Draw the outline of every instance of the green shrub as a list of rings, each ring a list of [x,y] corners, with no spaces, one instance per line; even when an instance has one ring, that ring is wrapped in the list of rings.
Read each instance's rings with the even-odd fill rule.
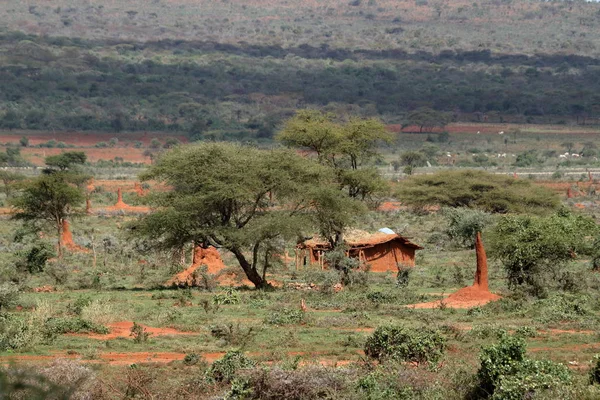
[[[392,293],[388,293],[380,291],[372,291],[374,292],[369,292],[366,296],[367,299],[374,303],[379,304],[383,304],[392,303],[396,300],[396,296]]]
[[[20,295],[19,289],[17,285],[11,282],[8,282],[0,284],[0,311],[7,308],[14,306],[18,300]]]
[[[79,316],[82,314],[82,310],[86,307],[92,303],[92,301],[91,297],[87,296],[79,296],[73,303],[69,303],[67,306],[67,311],[72,314]]]
[[[10,350],[15,351],[32,348],[42,340],[41,332],[38,326],[33,319],[27,320],[14,316],[10,314],[0,313],[0,351],[5,351]]]
[[[72,273],[72,270],[67,265],[60,263],[52,263],[44,268],[44,273],[50,277],[56,285],[60,285],[65,284]]]
[[[105,334],[109,333],[109,329],[106,327],[81,318],[58,317],[56,318],[51,318],[46,321],[43,329],[46,336],[51,337],[66,333],[92,333]]]
[[[525,342],[522,337],[514,336],[504,336],[499,343],[490,346],[483,349],[480,355],[481,366],[477,374],[482,397],[500,400],[517,400],[529,398],[538,392],[571,384],[571,374],[566,366],[548,361],[531,360],[525,359]]]
[[[274,312],[265,318],[264,323],[272,325],[278,325],[299,324],[305,321],[305,313],[301,310],[284,308],[284,309]]]
[[[184,358],[183,363],[188,366],[196,365],[196,364],[202,360],[202,357],[199,355],[195,353],[188,353]]]
[[[590,384],[594,385],[595,384],[600,384],[600,355],[597,354],[592,361],[589,373],[589,380]]]
[[[0,392],[3,399],[23,399],[34,400],[57,399],[66,399],[70,398],[73,390],[49,381],[46,377],[42,375],[30,368],[0,367]]]
[[[210,326],[210,331],[212,336],[223,341],[226,345],[234,345],[243,347],[251,341],[253,340],[256,335],[256,331],[254,327],[243,328],[238,322],[235,326],[232,322],[228,324],[223,324]]]
[[[417,329],[394,325],[380,326],[375,331],[367,340],[365,346],[365,354],[369,357],[381,361],[388,359],[400,361],[414,362],[418,364],[427,363],[435,363],[440,360],[444,354],[446,347],[446,339],[438,330],[434,330],[427,327],[422,327]]]
[[[533,304],[533,309],[536,310],[534,319],[542,323],[548,323],[568,321],[578,321],[586,318],[590,318],[593,314],[590,305],[592,302],[591,298],[582,295],[578,296],[568,293],[557,293],[546,299],[542,299]]]
[[[206,374],[208,379],[212,381],[229,383],[236,375],[239,370],[254,367],[256,363],[248,358],[240,350],[228,351],[221,359],[214,362],[208,370]]]
[[[135,343],[143,343],[147,342],[151,333],[147,332],[145,328],[135,322],[134,322],[132,327],[131,328],[130,332],[130,336],[132,336]]]
[[[49,258],[55,257],[55,252],[54,247],[51,243],[44,241],[36,241],[28,248],[26,250],[19,253],[20,259],[17,263],[17,267],[22,270],[26,270],[31,273],[43,272]]]
[[[537,330],[535,327],[527,326],[521,326],[515,330],[515,336],[519,336],[525,338],[531,338],[536,336],[537,334]]]
[[[573,260],[574,255],[591,255],[593,251],[593,238],[597,233],[599,228],[592,218],[581,215],[573,214],[567,210],[561,210],[557,213],[549,217],[519,216],[508,216],[502,217],[489,237],[490,250],[489,255],[501,261],[508,275],[509,284],[512,288],[523,285],[528,286],[543,294],[548,283],[557,282],[564,265]]]
[[[215,294],[212,300],[214,305],[231,305],[240,303],[240,299],[239,292],[232,288],[227,288],[225,292]]]
[[[413,267],[406,265],[405,265],[398,263],[397,267],[398,269],[396,280],[396,286],[402,288],[403,288],[407,287],[410,281],[410,276],[413,270]]]
[[[493,337],[498,339],[504,337],[507,333],[506,329],[496,326],[488,324],[483,325],[477,325],[472,328],[468,333],[469,336],[475,337],[481,339],[485,339]]]

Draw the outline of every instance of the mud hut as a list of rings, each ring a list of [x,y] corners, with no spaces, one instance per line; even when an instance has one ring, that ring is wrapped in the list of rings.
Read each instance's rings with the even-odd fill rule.
[[[423,248],[398,234],[381,232],[370,234],[360,231],[354,231],[345,235],[345,242],[348,256],[359,259],[362,263],[370,265],[370,271],[376,272],[397,271],[399,265],[415,266],[415,251]],[[325,253],[331,250],[331,245],[325,240],[315,238],[299,243],[296,248],[296,268],[308,265],[319,265],[322,269],[326,269]]]

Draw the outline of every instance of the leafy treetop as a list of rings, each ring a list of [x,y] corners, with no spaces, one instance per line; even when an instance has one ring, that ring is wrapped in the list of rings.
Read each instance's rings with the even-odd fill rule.
[[[399,186],[396,194],[400,201],[409,206],[420,207],[435,205],[453,207],[468,207],[494,213],[545,213],[557,209],[559,201],[556,195],[543,187],[537,186],[528,181],[501,175],[497,175],[481,171],[470,170],[466,171],[444,171],[429,175],[414,176],[402,182]]]

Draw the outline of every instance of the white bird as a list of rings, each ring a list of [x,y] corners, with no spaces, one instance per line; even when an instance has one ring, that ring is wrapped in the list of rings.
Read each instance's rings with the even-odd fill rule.
[[[480,131],[477,131],[477,134],[480,134]]]
[[[501,135],[505,134],[504,133],[504,131],[497,132]]]
[[[566,159],[567,158],[564,154],[560,154],[559,157],[560,158]]]
[[[570,155],[573,157],[579,157],[579,154],[574,153]]]

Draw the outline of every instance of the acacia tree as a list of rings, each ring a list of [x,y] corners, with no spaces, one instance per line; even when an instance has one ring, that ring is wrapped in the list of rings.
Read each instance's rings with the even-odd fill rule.
[[[314,205],[318,216],[317,221],[321,235],[329,241],[334,248],[343,243],[343,230],[349,225],[352,218],[365,210],[364,204],[359,204],[358,200],[376,204],[378,196],[386,192],[388,188],[387,183],[382,179],[377,170],[372,164],[372,160],[378,155],[377,149],[380,144],[392,142],[392,135],[381,122],[374,119],[351,118],[347,123],[336,122],[334,115],[314,110],[301,110],[293,117],[287,121],[282,131],[277,135],[277,139],[288,146],[313,151],[316,155],[319,163],[334,169],[337,179],[337,193],[329,189],[317,193]]]
[[[49,156],[45,158],[45,164],[49,167],[53,168],[57,168],[62,171],[66,170],[71,169],[79,165],[83,165],[87,161],[87,157],[85,153],[80,151],[73,151],[69,152],[66,152],[56,155]]]
[[[428,107],[422,107],[408,113],[406,120],[402,127],[417,126],[419,129],[419,133],[426,131],[430,131],[436,127],[445,127],[450,121],[448,114],[443,112],[437,111]]]
[[[376,119],[366,119],[352,118],[346,123],[337,123],[333,114],[328,114],[315,110],[301,110],[293,117],[287,121],[283,129],[277,136],[277,140],[288,146],[313,151],[317,156],[319,163],[334,168],[338,177],[338,181],[340,188],[346,191],[350,197],[365,200],[372,200],[374,195],[385,191],[387,186],[370,162],[378,155],[377,148],[380,144],[392,142],[392,134],[386,130],[384,125]]]
[[[403,172],[408,175],[412,175],[415,168],[425,166],[427,161],[424,154],[418,151],[408,151],[401,154],[400,159],[400,164],[405,167]]]
[[[540,214],[554,210],[559,206],[558,196],[547,189],[525,180],[474,170],[464,171],[442,171],[434,174],[413,176],[401,182],[396,192],[396,197],[404,204],[418,208],[429,206],[467,207],[494,213],[519,213],[528,212]]]
[[[24,180],[25,176],[21,174],[10,171],[4,170],[0,170],[0,180],[3,184],[3,190],[7,199],[11,197],[13,190],[13,188],[17,182]]]
[[[163,249],[176,249],[190,242],[203,246],[211,245],[231,252],[250,281],[259,289],[268,285],[265,279],[268,255],[274,248],[273,243],[282,239],[298,238],[303,227],[310,223],[317,202],[313,201],[322,186],[326,187],[334,183],[334,175],[330,169],[287,150],[268,151],[229,143],[201,143],[196,145],[177,147],[166,153],[139,178],[143,180],[156,180],[164,183],[171,189],[163,193],[152,194],[148,200],[158,211],[142,217],[130,225],[132,236],[148,239],[157,247]]]
[[[73,173],[55,171],[51,173],[45,173],[36,178],[24,182],[19,186],[20,191],[16,197],[10,201],[17,211],[13,218],[21,220],[38,222],[52,226],[57,233],[58,251],[58,256],[62,258],[62,233],[63,221],[75,213],[75,208],[85,200],[82,190],[72,182]]]

